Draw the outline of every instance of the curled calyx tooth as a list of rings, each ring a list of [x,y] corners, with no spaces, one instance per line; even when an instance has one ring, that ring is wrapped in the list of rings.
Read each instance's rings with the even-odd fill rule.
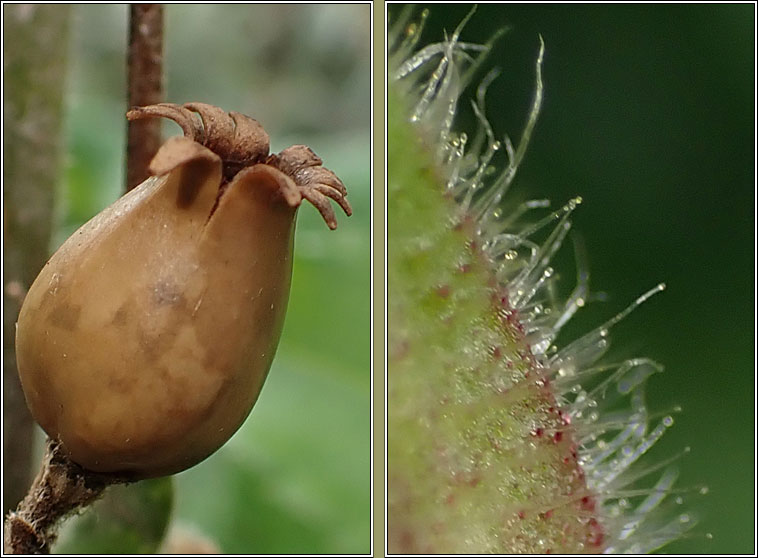
[[[186,138],[207,148],[222,159],[224,180],[230,180],[244,169],[261,164],[280,171],[284,176],[279,182],[288,182],[288,186],[282,186],[282,194],[290,204],[297,205],[303,197],[316,207],[330,228],[335,229],[337,225],[336,217],[328,199],[334,200],[348,216],[352,214],[352,209],[346,198],[347,192],[342,181],[331,171],[323,167],[321,159],[306,145],[294,145],[277,154],[269,154],[270,143],[268,134],[256,120],[237,112],[227,113],[221,109],[204,103],[195,102],[182,105],[166,103],[134,108],[126,114],[130,120],[153,117],[164,117],[175,121],[182,129]],[[165,171],[166,167],[153,164],[150,169]],[[293,194],[297,188],[299,195]]]
[[[289,295],[296,209],[304,198],[317,208],[331,229],[337,226],[329,198],[350,214],[344,185],[309,148],[297,144],[275,155],[269,153],[269,137],[256,120],[199,103],[182,105],[163,104],[133,109],[128,118],[167,117],[178,123],[186,135],[168,139],[151,162],[151,177],[82,226],[49,260],[29,290],[18,317],[16,343],[18,368],[26,399],[34,417],[51,437],[59,440],[72,459],[88,469],[146,478],[185,470],[214,452],[240,427],[256,401],[276,351]]]

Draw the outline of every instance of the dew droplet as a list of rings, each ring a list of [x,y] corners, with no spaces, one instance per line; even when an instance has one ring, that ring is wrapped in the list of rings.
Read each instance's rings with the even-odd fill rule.
[[[709,490],[710,489],[706,486],[704,486],[700,488],[699,492],[701,495],[705,495],[708,494]]]
[[[667,416],[663,418],[663,424],[667,427],[669,427],[674,424],[674,420],[671,416]]]

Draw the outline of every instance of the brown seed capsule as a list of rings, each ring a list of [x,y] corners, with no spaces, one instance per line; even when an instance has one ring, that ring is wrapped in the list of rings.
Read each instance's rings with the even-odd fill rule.
[[[213,453],[238,429],[254,405],[272,361],[281,332],[289,292],[296,209],[304,197],[316,206],[331,229],[337,225],[328,197],[351,214],[343,184],[307,146],[294,146],[276,155],[269,155],[268,135],[254,119],[198,103],[181,106],[164,104],[132,110],[127,117],[165,116],[179,122],[186,136],[168,139],[150,164],[153,176],[82,226],[49,260],[29,290],[18,318],[16,343],[19,374],[30,410],[48,435],[62,442],[72,460],[93,471],[125,473],[139,479],[183,471]]]

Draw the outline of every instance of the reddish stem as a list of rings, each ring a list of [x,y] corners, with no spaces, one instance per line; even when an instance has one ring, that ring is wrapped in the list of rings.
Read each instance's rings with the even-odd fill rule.
[[[163,83],[162,74],[163,52],[163,6],[159,4],[133,4],[130,8],[130,30],[128,56],[128,108],[157,104],[163,100]],[[161,144],[161,123],[158,119],[130,120],[128,126],[127,151],[126,190],[130,190],[150,176],[148,166]]]

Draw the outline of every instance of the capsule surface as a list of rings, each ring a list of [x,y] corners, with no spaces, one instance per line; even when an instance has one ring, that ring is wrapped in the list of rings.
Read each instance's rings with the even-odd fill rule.
[[[162,149],[162,161],[173,169],[160,176],[153,176],[82,226],[65,242],[44,267],[27,294],[17,322],[17,361],[22,384],[31,412],[48,435],[61,441],[73,461],[93,471],[127,474],[139,479],[183,471],[213,453],[238,429],[254,405],[271,364],[282,329],[290,285],[296,206],[280,193],[285,174],[268,165],[255,164],[239,172],[227,184],[222,176],[222,161],[216,154],[186,138],[172,138]]]

